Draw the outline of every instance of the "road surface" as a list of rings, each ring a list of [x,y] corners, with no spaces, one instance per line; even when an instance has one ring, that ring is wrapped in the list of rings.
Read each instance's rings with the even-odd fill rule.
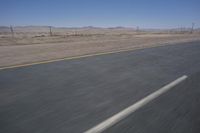
[[[104,132],[132,132],[141,133],[146,132],[150,133],[159,132],[185,132],[190,133],[200,132],[199,126],[200,124],[200,112],[199,108],[200,103],[199,80],[198,72],[200,72],[200,42],[192,42],[152,48],[91,57],[49,63],[17,68],[0,70],[0,133],[77,133],[86,131],[131,105],[181,76],[187,74],[189,78],[172,90],[148,104],[114,126]]]
[[[128,118],[121,121],[112,127],[105,131],[111,133],[199,133],[200,131],[200,82],[199,84],[200,78],[200,72],[191,76],[184,82],[180,84],[175,87],[170,91],[156,99],[151,102],[127,117]]]

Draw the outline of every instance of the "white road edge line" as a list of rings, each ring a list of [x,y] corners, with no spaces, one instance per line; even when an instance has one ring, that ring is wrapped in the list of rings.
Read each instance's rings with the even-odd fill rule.
[[[154,99],[158,97],[164,93],[168,91],[178,84],[185,80],[188,77],[185,75],[181,77],[170,83],[156,91],[149,95],[132,105],[118,113],[111,117],[94,127],[84,132],[85,133],[100,133],[104,131],[120,121],[125,118],[129,115],[131,114],[148,103]]]

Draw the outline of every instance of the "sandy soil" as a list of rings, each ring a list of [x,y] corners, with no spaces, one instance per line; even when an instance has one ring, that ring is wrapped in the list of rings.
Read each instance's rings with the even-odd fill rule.
[[[200,34],[162,34],[142,33],[138,34],[125,31],[113,32],[116,34],[111,34],[112,32],[106,31],[106,33],[104,32],[87,33],[83,33],[67,35],[60,35],[49,37],[51,36],[44,36],[38,35],[38,37],[29,37],[25,37],[19,34],[17,38],[15,34],[15,39],[13,39],[9,36],[11,35],[1,34],[0,39],[0,67],[37,62],[40,61],[56,59],[67,57],[97,53],[103,52],[114,51],[125,49],[144,48],[153,46],[171,44],[179,42],[185,42],[197,40],[200,40]]]

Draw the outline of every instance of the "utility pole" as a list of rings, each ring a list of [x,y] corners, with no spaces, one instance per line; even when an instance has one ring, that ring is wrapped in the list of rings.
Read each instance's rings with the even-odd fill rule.
[[[13,39],[14,37],[14,31],[12,26],[10,24],[10,29],[12,37]]]
[[[194,29],[195,23],[192,23],[191,32],[192,35]]]
[[[49,26],[49,31],[50,29],[49,33],[50,31],[50,36],[52,36],[52,26]]]

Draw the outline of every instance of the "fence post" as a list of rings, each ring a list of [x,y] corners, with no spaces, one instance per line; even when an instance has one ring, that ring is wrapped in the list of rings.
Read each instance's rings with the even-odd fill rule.
[[[14,31],[12,26],[10,24],[10,29],[12,37],[13,39],[14,37]]]
[[[49,26],[50,34],[51,37],[52,35],[52,26]]]

